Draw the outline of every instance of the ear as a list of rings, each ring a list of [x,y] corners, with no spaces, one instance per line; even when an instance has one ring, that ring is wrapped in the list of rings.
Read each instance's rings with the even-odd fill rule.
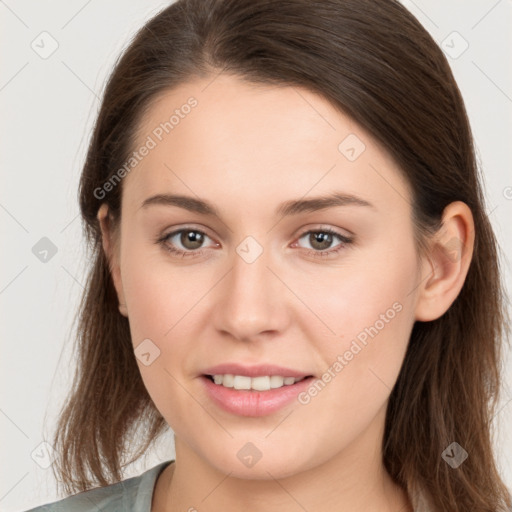
[[[100,207],[97,214],[97,218],[99,222],[102,234],[102,244],[109,266],[111,274],[117,294],[119,302],[119,310],[122,315],[128,317],[128,314],[123,289],[120,270],[119,245],[118,241],[113,232],[107,204],[103,203]]]
[[[448,205],[443,212],[441,229],[433,237],[428,254],[422,258],[422,280],[419,289],[415,313],[416,320],[423,321],[432,321],[442,316],[456,299],[464,284],[473,254],[474,244],[474,225],[473,216],[469,207],[461,201],[457,201]]]

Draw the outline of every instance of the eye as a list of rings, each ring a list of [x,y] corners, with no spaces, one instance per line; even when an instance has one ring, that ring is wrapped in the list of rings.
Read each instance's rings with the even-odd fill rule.
[[[348,244],[352,243],[352,239],[341,234],[336,231],[329,228],[322,228],[324,229],[310,230],[301,235],[298,240],[300,240],[306,237],[306,241],[310,244],[311,249],[307,252],[309,255],[323,257],[336,254],[342,250]],[[338,238],[340,242],[334,249],[330,248],[332,246],[334,238]]]
[[[178,256],[185,257],[193,257],[201,255],[203,251],[200,249],[206,238],[210,238],[201,230],[190,228],[183,228],[165,235],[157,241],[159,243],[168,251]],[[180,249],[180,244],[184,248]]]

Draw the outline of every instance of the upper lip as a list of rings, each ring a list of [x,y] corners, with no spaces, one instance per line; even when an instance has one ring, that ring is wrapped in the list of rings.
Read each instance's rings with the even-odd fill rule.
[[[293,377],[298,378],[311,376],[311,373],[304,372],[297,370],[271,364],[245,365],[234,363],[225,363],[208,368],[203,371],[203,375],[221,375],[228,374],[252,377],[263,376],[272,376]]]

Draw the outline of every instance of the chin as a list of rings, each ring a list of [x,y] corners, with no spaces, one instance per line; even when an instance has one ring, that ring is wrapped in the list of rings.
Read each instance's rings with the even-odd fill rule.
[[[223,452],[225,456],[220,459],[210,460],[210,463],[219,471],[232,477],[247,480],[266,480],[286,478],[307,470],[315,465],[311,463],[297,459],[297,448],[289,453],[280,453],[279,450],[272,450],[270,456],[265,456],[265,450],[270,450],[270,447],[258,452],[256,447],[246,446],[236,451],[235,458],[226,456],[230,451],[229,449]]]

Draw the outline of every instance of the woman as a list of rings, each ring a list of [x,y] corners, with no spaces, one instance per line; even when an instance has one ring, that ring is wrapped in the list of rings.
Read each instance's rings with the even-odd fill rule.
[[[94,259],[80,311],[78,373],[53,441],[59,455],[54,470],[71,497],[33,510],[127,510],[146,512],[258,510],[473,511],[505,510],[512,505],[493,458],[490,425],[498,395],[501,340],[505,322],[495,237],[487,218],[468,120],[461,95],[443,53],[419,22],[395,0],[272,1],[268,0],[179,0],[147,22],[126,50],[109,79],[81,178],[80,205]],[[140,457],[169,426],[174,433],[176,457],[122,482],[122,466]]]

